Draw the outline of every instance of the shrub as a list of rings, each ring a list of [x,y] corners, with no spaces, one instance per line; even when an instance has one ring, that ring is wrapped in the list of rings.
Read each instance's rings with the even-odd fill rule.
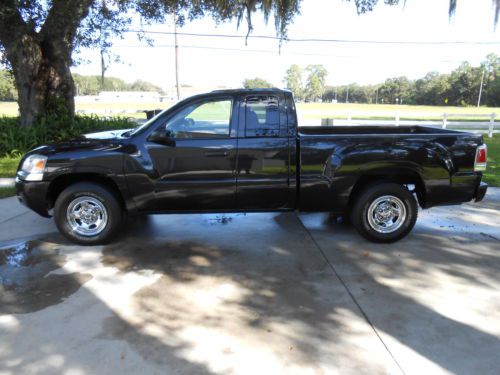
[[[35,147],[52,142],[71,139],[81,136],[82,134],[108,130],[128,129],[136,125],[131,120],[116,117],[112,118],[101,118],[95,115],[87,116],[82,116],[78,115],[73,120],[46,117],[32,126],[27,128],[19,127],[19,117],[0,117],[0,157],[9,156],[15,156],[26,152]]]

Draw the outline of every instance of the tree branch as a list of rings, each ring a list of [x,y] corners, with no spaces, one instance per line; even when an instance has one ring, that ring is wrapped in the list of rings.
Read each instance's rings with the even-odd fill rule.
[[[34,33],[34,30],[29,30],[20,13],[15,0],[5,0],[1,6],[0,11],[0,42],[4,47],[7,50],[14,48],[17,42],[21,41],[21,36],[30,32],[30,31]]]
[[[90,6],[94,3],[94,0],[52,0],[52,6],[40,31],[41,38],[45,40],[48,39],[64,43],[67,49],[71,51],[74,45],[74,41],[78,27],[80,26],[82,20],[88,15]]]

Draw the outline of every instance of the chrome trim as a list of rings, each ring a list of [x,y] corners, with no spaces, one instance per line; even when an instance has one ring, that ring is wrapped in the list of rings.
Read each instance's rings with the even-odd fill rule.
[[[394,232],[401,228],[406,219],[407,210],[402,200],[395,196],[389,195],[384,195],[374,200],[370,205],[367,212],[367,217],[370,227],[377,232],[385,234]]]
[[[66,219],[72,230],[80,235],[90,237],[98,235],[106,228],[108,221],[107,209],[101,201],[94,197],[90,196],[80,196],[71,201],[67,208]]]

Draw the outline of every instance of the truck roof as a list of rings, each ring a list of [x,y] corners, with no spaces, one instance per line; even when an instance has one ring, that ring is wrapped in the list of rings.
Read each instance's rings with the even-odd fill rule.
[[[284,93],[290,93],[291,91],[285,89],[275,88],[255,88],[249,89],[243,88],[240,88],[236,89],[228,89],[214,90],[210,92],[213,93],[220,93],[224,94],[225,93],[229,94],[240,93],[260,93],[264,92],[269,93],[267,92]]]

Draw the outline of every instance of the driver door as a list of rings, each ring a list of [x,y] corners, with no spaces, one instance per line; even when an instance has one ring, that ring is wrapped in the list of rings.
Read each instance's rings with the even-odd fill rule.
[[[233,119],[234,107],[234,100],[230,97],[218,97],[187,104],[163,124],[173,143],[169,145],[149,145],[148,150],[158,176],[155,182],[155,197],[153,210],[170,211],[203,211],[230,210],[235,208],[236,183],[235,166],[237,147],[237,138],[231,136],[231,129],[237,125]]]

